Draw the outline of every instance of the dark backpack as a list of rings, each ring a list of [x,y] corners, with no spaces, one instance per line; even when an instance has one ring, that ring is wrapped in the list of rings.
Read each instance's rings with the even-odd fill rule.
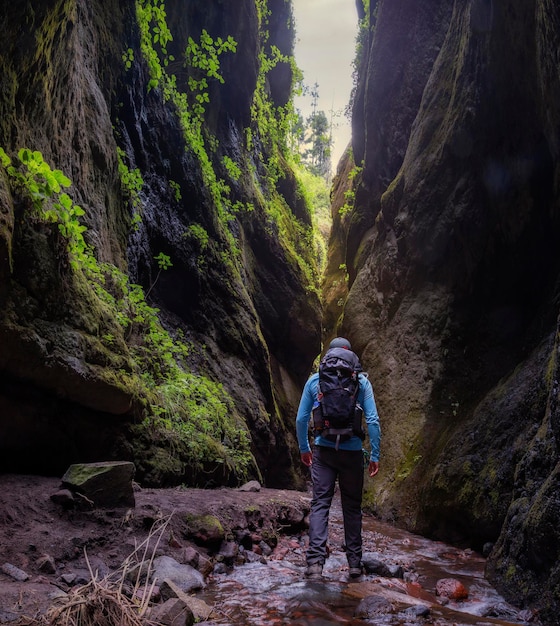
[[[354,435],[358,435],[362,440],[366,437],[362,427],[362,411],[357,402],[357,397],[359,390],[359,374],[362,369],[357,355],[352,351],[342,348],[332,348],[327,351],[319,365],[318,395],[318,402],[313,411],[313,420],[314,434],[322,436],[337,443],[350,439]]]

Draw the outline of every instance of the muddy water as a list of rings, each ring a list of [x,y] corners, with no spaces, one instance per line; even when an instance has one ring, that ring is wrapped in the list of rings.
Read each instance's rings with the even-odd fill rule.
[[[208,586],[200,596],[216,609],[213,624],[259,626],[263,625],[289,626],[293,625],[326,626],[342,624],[375,624],[383,626],[426,624],[446,625],[526,624],[523,618],[528,616],[506,603],[484,578],[484,559],[471,551],[466,551],[405,532],[365,516],[363,532],[364,558],[372,554],[383,562],[401,564],[405,571],[405,579],[383,578],[369,573],[353,581],[348,578],[347,564],[343,550],[342,520],[339,504],[335,502],[330,518],[329,535],[330,554],[320,580],[309,580],[304,577],[305,551],[305,538],[281,538],[275,552],[264,563],[256,562],[238,566],[228,573],[213,576]],[[469,592],[468,600],[460,602],[449,601],[444,607],[442,598],[435,595],[436,582],[443,578],[455,578],[462,582]],[[391,602],[390,612],[363,620],[354,617],[355,610],[362,599],[373,595],[382,596]],[[421,617],[417,616],[418,605],[429,607],[429,615]]]

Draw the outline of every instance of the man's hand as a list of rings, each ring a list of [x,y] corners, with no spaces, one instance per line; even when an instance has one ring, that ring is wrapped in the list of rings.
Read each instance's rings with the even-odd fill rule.
[[[369,464],[369,469],[368,469],[370,478],[371,477],[373,477],[378,473],[379,469],[379,462],[375,461],[370,461]]]
[[[306,452],[302,452],[301,455],[301,460],[304,465],[308,467],[312,466],[312,453],[313,452],[310,451]]]

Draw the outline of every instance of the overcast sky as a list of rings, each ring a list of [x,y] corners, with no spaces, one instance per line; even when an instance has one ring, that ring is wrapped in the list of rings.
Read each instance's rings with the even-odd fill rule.
[[[354,0],[292,0],[296,29],[295,59],[304,76],[304,83],[311,88],[316,81],[319,85],[318,110],[323,110],[330,120],[332,110],[339,114],[333,117],[333,135],[334,141],[332,159],[333,172],[350,139],[350,124],[344,113],[353,86],[352,67],[355,51],[355,41],[358,28],[358,17]],[[311,112],[311,97],[296,98],[295,105],[306,118]]]

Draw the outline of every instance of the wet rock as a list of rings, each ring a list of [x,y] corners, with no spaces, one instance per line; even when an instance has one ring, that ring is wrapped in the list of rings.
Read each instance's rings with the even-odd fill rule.
[[[382,560],[377,553],[368,553],[363,556],[362,563],[367,574],[375,574],[383,577],[398,578],[404,578],[404,571],[402,566],[394,563],[389,563]]]
[[[154,559],[153,566],[152,581],[161,583],[167,579],[173,582],[181,591],[186,592],[202,589],[205,585],[203,576],[200,572],[189,565],[179,563],[173,558],[166,556],[162,556]]]
[[[521,617],[515,608],[502,602],[493,604],[484,607],[480,612],[480,616],[487,617],[497,618],[503,620],[508,620],[515,621]]]
[[[263,540],[263,541],[259,542],[259,547],[263,556],[269,556],[271,555],[273,550],[272,549],[268,543]]]
[[[74,494],[77,494],[94,506],[105,507],[135,507],[135,500],[132,482],[136,467],[130,462],[102,462],[96,463],[72,464],[62,478],[62,487],[66,488]]]
[[[218,554],[218,557],[221,557],[226,563],[231,564],[238,554],[239,550],[237,543],[230,541],[226,541],[221,544]]]
[[[29,579],[29,575],[24,571],[9,563],[4,563],[0,568],[2,572],[9,576],[13,579],[20,582],[24,582]]]
[[[436,586],[436,595],[452,600],[464,600],[468,598],[468,591],[461,582],[453,578],[445,578],[437,581]]]
[[[200,561],[200,554],[193,548],[189,546],[184,549],[182,556],[183,563],[187,564],[197,569],[199,565]]]
[[[212,612],[212,608],[207,603],[202,600],[183,592],[173,581],[166,579],[162,584],[160,588],[160,592],[162,600],[166,601],[173,598],[180,598],[189,607],[193,614],[196,621],[204,621],[208,619]]]
[[[215,564],[213,571],[216,574],[227,574],[229,570],[228,566],[224,563],[223,562],[219,562]]]
[[[494,546],[494,543],[490,542],[488,542],[483,545],[482,553],[485,558],[487,558],[490,554]]]
[[[378,616],[387,614],[393,612],[393,607],[390,601],[381,595],[370,595],[361,600],[354,613],[354,617],[362,619],[370,619]]]
[[[195,619],[193,613],[184,601],[178,598],[172,598],[160,605],[153,607],[150,613],[150,620],[155,623],[165,626],[193,626]]]
[[[429,616],[431,612],[430,606],[420,605],[416,605],[409,607],[400,613],[405,619],[416,618],[425,618]]]
[[[246,561],[246,562],[250,563],[261,562],[265,562],[264,557],[260,555],[253,551],[248,550],[244,553]]]

